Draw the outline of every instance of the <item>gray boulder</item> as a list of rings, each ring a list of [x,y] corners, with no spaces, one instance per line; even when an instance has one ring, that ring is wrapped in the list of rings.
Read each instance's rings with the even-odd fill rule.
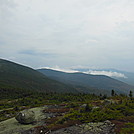
[[[103,103],[105,105],[116,104],[120,103],[112,99],[105,99]]]
[[[15,119],[20,123],[23,124],[30,124],[34,122],[35,120],[35,113],[31,110],[24,110],[20,112],[16,115]]]

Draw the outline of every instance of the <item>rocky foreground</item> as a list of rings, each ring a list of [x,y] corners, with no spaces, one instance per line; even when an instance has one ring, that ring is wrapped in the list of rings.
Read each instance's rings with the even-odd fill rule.
[[[96,123],[88,123],[80,125],[71,126],[71,127],[64,128],[54,131],[51,132],[50,130],[46,130],[45,128],[37,129],[39,128],[33,128],[29,130],[23,132],[20,134],[40,134],[38,133],[43,134],[115,134],[114,129],[115,129],[115,125],[111,123],[111,122],[107,120],[108,121]]]
[[[60,114],[56,112],[54,113],[50,112],[51,111],[50,109],[52,109],[61,108],[63,111],[62,107],[49,105],[49,106],[34,108],[28,110],[24,110],[18,113],[18,115],[14,118],[1,122],[0,123],[0,134],[115,134],[115,125],[109,121],[108,120],[103,122],[93,123],[92,122],[88,123],[80,124],[76,124],[72,126],[55,130],[48,129],[46,126],[46,119],[54,118],[55,117],[59,115]],[[48,113],[47,110],[48,108],[49,110],[49,112]],[[46,109],[45,112],[44,114],[44,109]]]

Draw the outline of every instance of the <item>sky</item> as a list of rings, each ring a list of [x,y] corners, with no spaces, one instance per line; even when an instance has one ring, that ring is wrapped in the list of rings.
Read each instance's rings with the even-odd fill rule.
[[[25,65],[29,66],[33,68],[49,67],[70,68],[79,68],[77,67],[86,68],[112,68],[125,71],[134,72],[134,5],[134,0],[0,0],[0,58],[9,60]]]

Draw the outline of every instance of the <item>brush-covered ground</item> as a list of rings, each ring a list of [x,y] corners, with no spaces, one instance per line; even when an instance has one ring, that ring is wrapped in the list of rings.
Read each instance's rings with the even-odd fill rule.
[[[78,124],[78,125],[91,122],[103,122],[107,120],[111,121],[115,126],[115,132],[121,134],[133,134],[134,132],[134,99],[132,96],[130,97],[123,95],[114,95],[110,97],[108,97],[104,95],[97,96],[93,94],[64,94],[50,93],[48,94],[37,93],[33,94],[30,94],[26,95],[21,98],[13,98],[13,97],[0,100],[0,124],[2,125],[6,124],[6,126],[15,127],[17,127],[14,124],[18,122],[14,118],[18,112],[23,110],[26,109],[33,109],[38,116],[37,118],[38,122],[28,125],[24,125],[16,124],[22,129],[27,130],[32,128],[37,129],[37,133],[41,131],[42,130],[46,131],[46,132],[50,130],[53,131],[72,126]],[[0,128],[0,134],[2,134],[3,129],[1,130]],[[41,114],[39,110],[39,109],[41,109]]]

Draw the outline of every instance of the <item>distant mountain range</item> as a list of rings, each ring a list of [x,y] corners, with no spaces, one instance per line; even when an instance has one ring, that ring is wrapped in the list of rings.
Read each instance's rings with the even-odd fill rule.
[[[96,71],[97,74],[97,71],[99,76],[101,73],[102,73],[106,75],[109,73],[111,73],[111,76],[109,77],[111,77],[124,82],[126,83],[134,86],[134,72],[121,71],[116,69],[89,69],[91,68],[87,69],[81,68],[82,69],[77,68],[79,69],[76,68],[75,70],[82,72],[86,72],[90,74],[91,72],[91,74]]]
[[[6,60],[0,59],[0,91],[4,92],[5,90],[2,89],[14,89],[11,91],[22,89],[35,91],[44,92],[70,92],[77,93],[78,91],[72,87],[59,82],[51,79],[39,72],[31,68],[14,63]],[[7,93],[9,92],[7,91],[6,91]]]
[[[75,73],[66,73],[58,71],[47,69],[43,69],[35,70],[26,66],[21,65],[13,62],[1,59],[0,60],[0,89],[1,95],[0,97],[5,95],[7,96],[11,94],[13,95],[18,94],[23,94],[23,93],[28,91],[37,92],[44,92],[48,93],[48,92],[69,93],[91,93],[98,94],[99,96],[100,93],[105,94],[111,94],[112,89],[116,91],[117,93],[121,93],[128,94],[130,90],[134,91],[134,87],[129,85],[125,83],[109,77],[108,76],[100,75],[95,75],[80,73],[81,72]]]
[[[118,80],[112,78],[104,75],[95,75],[87,74],[79,72],[75,73],[67,73],[54,70],[48,69],[39,69],[37,70],[50,78],[58,81],[63,83],[73,85],[75,87],[80,87],[78,88],[84,92],[93,93],[105,93],[110,94],[112,89],[116,91],[118,93],[123,93],[128,94],[130,90],[133,90],[134,88],[134,87]]]

